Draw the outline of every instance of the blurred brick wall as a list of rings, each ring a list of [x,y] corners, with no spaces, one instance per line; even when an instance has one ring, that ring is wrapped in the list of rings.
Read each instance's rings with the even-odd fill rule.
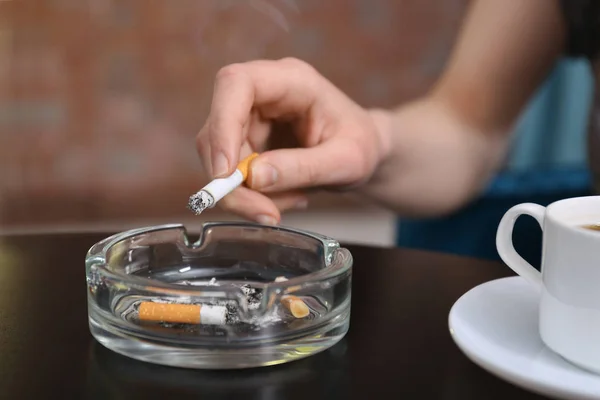
[[[0,209],[0,225],[52,221],[89,221],[128,217],[177,217],[184,214],[187,197],[205,183],[194,147],[194,137],[204,121],[210,102],[214,75],[222,65],[252,59],[294,56],[308,61],[352,97],[365,106],[391,106],[423,93],[439,74],[449,52],[467,0],[50,0],[0,0]],[[338,199],[320,196],[314,204],[339,206]]]

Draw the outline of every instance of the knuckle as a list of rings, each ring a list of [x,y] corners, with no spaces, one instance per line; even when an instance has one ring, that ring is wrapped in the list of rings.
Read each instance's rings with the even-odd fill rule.
[[[237,63],[233,63],[235,64],[230,64],[219,69],[216,75],[216,80],[219,81],[226,80],[230,79],[234,77],[241,76],[244,72],[245,69],[243,64]]]
[[[312,93],[318,93],[324,89],[324,83],[327,80],[321,75],[317,69],[310,64],[302,60],[292,57],[288,57],[281,60],[282,64],[286,67],[289,74],[291,76],[298,81]]]
[[[198,134],[195,139],[196,150],[201,159],[203,163],[206,161],[205,158],[207,154],[208,154],[210,150],[210,146],[209,146],[207,134],[205,128],[198,133]]]
[[[207,150],[207,145],[206,147],[205,139],[199,136],[197,136],[195,141],[196,147],[197,152],[200,157],[203,158]]]
[[[319,176],[320,176],[318,163],[313,163],[306,160],[301,160],[298,165],[297,176],[304,177],[305,182],[309,184],[313,184],[319,181]]]
[[[280,62],[289,66],[295,66],[299,64],[303,63],[303,61],[295,57],[289,56],[288,57],[284,57],[280,59]]]
[[[307,74],[313,74],[317,72],[314,67],[308,63],[300,59],[293,57],[287,57],[282,59],[281,58],[281,63],[290,69],[297,72]]]
[[[199,152],[201,152],[204,150],[204,146],[205,138],[201,130],[200,133],[198,133],[195,139],[195,141],[196,147]]]
[[[201,130],[200,130],[196,136],[196,143],[199,148],[204,148],[205,145],[207,141],[208,135],[208,130],[206,125],[205,124]]]

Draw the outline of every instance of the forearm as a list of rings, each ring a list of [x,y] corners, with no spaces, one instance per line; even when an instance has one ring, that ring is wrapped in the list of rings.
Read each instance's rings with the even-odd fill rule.
[[[373,111],[379,130],[387,136],[386,153],[379,167],[369,181],[359,189],[360,194],[396,212],[402,216],[438,216],[455,211],[480,194],[494,173],[501,167],[506,151],[508,140],[506,132],[482,132],[463,122],[447,107],[431,98],[427,98],[411,104],[396,111]]]
[[[502,163],[513,126],[521,111],[536,89],[543,81],[560,55],[565,39],[564,25],[556,1],[530,0],[523,2],[512,2],[500,0],[478,0],[474,1],[445,72],[429,94],[421,100],[393,111],[373,114],[378,125],[379,139],[387,150],[370,181],[361,189],[361,193],[403,215],[439,215],[455,211],[478,195]]]

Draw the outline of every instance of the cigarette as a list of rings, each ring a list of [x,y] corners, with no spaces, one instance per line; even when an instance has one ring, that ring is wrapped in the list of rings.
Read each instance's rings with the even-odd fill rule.
[[[227,177],[215,179],[189,198],[188,207],[195,215],[201,214],[205,209],[214,207],[214,205],[224,197],[246,181],[249,173],[250,165],[251,161],[258,157],[258,153],[253,153],[240,161],[234,173]]]
[[[217,325],[222,325],[226,324],[227,318],[227,308],[224,306],[198,305],[188,304],[177,304],[146,302],[141,302],[138,312],[140,321],[176,323]]]
[[[282,297],[281,302],[284,307],[296,318],[304,318],[309,315],[310,311],[308,307],[303,300],[298,297],[291,295],[287,295]],[[281,276],[275,278],[275,282],[282,282],[287,281],[287,278]],[[295,291],[300,289],[300,286],[294,286],[290,288],[289,287],[289,291]]]
[[[287,295],[282,297],[281,301],[282,305],[287,308],[294,317],[299,319],[304,318],[309,315],[310,311],[308,307],[304,302],[304,301],[299,298],[291,295]]]

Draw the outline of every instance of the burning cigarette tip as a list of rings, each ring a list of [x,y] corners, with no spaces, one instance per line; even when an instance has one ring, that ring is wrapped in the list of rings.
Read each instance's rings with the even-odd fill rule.
[[[202,190],[190,196],[188,203],[188,208],[196,215],[200,215],[203,211],[211,206],[213,202],[212,196],[204,190]]]
[[[199,191],[191,196],[188,201],[188,208],[196,215],[198,215],[208,208],[212,206],[245,182],[248,177],[250,169],[250,164],[258,155],[258,153],[253,153],[239,162],[235,172],[228,177],[224,178],[215,179],[210,182],[203,188]]]

